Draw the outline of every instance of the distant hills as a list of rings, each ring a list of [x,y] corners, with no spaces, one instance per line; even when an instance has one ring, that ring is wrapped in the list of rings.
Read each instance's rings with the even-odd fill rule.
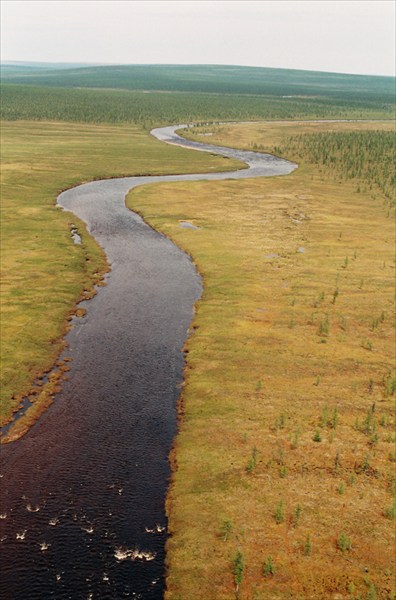
[[[211,65],[97,65],[24,62],[6,62],[1,65],[1,77],[3,82],[43,86],[77,88],[95,88],[179,92],[201,92],[219,94],[240,94],[283,97],[323,97],[335,99],[356,99],[375,102],[395,103],[395,77],[356,75],[300,70],[237,66]]]
[[[1,61],[1,68],[2,76],[28,74],[36,74],[48,71],[70,69],[93,66],[101,66],[100,63],[93,64],[91,63],[58,63],[46,62],[24,61]]]

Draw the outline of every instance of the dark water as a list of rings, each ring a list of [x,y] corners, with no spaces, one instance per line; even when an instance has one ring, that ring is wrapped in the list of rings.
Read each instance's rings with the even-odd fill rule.
[[[130,188],[150,182],[182,180],[237,178],[289,173],[296,165],[273,157],[197,144],[206,150],[240,158],[252,167],[235,173],[183,176],[127,178],[95,182],[77,187],[60,195],[58,203],[84,220],[89,230],[105,250],[112,267],[107,283],[91,301],[80,304],[88,311],[83,320],[76,319],[67,339],[69,346],[63,356],[72,358],[68,378],[52,406],[21,440],[1,447],[0,548],[1,600],[91,599],[116,600],[124,598],[161,599],[164,592],[164,559],[167,534],[164,501],[170,475],[168,456],[176,430],[176,405],[182,383],[184,360],[182,349],[192,317],[194,304],[201,294],[201,282],[190,259],[167,239],[150,228],[135,214],[125,208],[124,197]],[[159,139],[192,147],[198,145],[178,139],[172,127],[154,131]]]

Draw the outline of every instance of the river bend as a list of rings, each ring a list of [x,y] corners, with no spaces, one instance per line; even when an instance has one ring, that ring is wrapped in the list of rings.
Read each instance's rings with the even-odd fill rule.
[[[297,165],[270,155],[222,148],[185,140],[175,133],[182,125],[152,130],[158,140],[236,158],[245,162],[249,168],[234,172],[170,176],[132,177],[91,182],[66,191],[58,197],[58,205],[82,218],[90,232],[104,249],[111,265],[106,284],[92,300],[80,304],[88,310],[84,319],[76,320],[66,339],[69,345],[63,356],[72,358],[69,376],[51,407],[22,439],[1,447],[0,547],[1,575],[0,597],[4,600],[83,600],[119,600],[125,598],[157,600],[163,597],[165,544],[167,536],[164,502],[170,475],[168,456],[176,430],[176,405],[183,376],[184,357],[182,349],[193,314],[193,308],[202,291],[200,279],[189,257],[125,206],[125,196],[132,188],[148,183],[207,179],[216,180],[289,174]]]

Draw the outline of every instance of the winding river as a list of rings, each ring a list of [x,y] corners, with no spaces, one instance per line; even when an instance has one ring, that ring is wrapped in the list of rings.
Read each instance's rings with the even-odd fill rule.
[[[167,535],[164,501],[170,476],[168,456],[176,430],[176,405],[183,376],[184,357],[182,349],[192,317],[194,304],[201,294],[201,282],[189,257],[166,238],[152,229],[138,215],[125,208],[125,195],[131,188],[154,182],[208,179],[237,179],[290,173],[297,165],[269,155],[213,146],[185,140],[176,134],[180,125],[153,130],[152,134],[161,141],[241,159],[249,168],[235,172],[170,176],[134,177],[91,182],[64,192],[58,198],[58,204],[81,218],[97,241],[104,249],[111,265],[107,283],[92,300],[81,304],[87,311],[85,318],[77,319],[67,337],[68,347],[63,356],[72,359],[69,376],[51,407],[22,439],[1,447],[0,549],[1,575],[0,597],[4,600],[88,599],[117,600],[125,598],[158,599],[163,597],[165,586],[164,560]]]

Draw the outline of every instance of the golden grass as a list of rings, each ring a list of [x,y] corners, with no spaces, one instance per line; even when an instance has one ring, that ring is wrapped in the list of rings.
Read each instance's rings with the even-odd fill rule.
[[[347,131],[378,130],[388,131],[396,128],[393,120],[377,121],[327,121],[265,121],[252,123],[226,124],[219,126],[204,126],[183,130],[182,136],[197,141],[201,141],[201,136],[203,143],[218,144],[250,150],[255,146],[270,152],[273,147],[283,142],[287,137],[304,133]]]
[[[102,274],[107,268],[105,257],[79,220],[70,213],[65,213],[55,207],[56,197],[61,191],[85,181],[99,178],[147,173],[156,174],[187,172],[205,172],[213,170],[234,170],[239,163],[202,153],[195,153],[158,142],[139,127],[128,125],[117,126],[62,123],[26,122],[3,122],[1,129],[2,141],[2,298],[2,370],[0,414],[1,423],[7,422],[19,405],[21,398],[31,392],[34,379],[51,368],[63,346],[62,337],[66,329],[67,319],[77,300],[92,294],[92,285],[100,280]],[[32,393],[35,404],[19,427],[20,431],[37,418],[39,403],[43,406],[47,403]],[[73,223],[78,229],[83,241],[81,246],[74,245],[69,232]],[[48,397],[53,393],[48,389]]]
[[[172,457],[176,469],[167,502],[169,525],[167,599],[177,600],[219,600],[235,598],[232,563],[239,549],[246,563],[239,595],[240,599],[308,599],[374,598],[389,599],[394,591],[394,524],[390,518],[395,483],[394,404],[390,389],[394,359],[393,293],[394,287],[393,224],[379,194],[356,193],[356,183],[341,183],[307,165],[303,165],[288,177],[237,181],[180,183],[155,185],[138,189],[129,194],[127,204],[193,256],[206,286],[194,320],[195,331],[187,343],[188,361],[180,411],[181,422]],[[255,135],[255,125],[228,127],[212,141],[234,145],[237,134],[240,146],[274,141],[274,134]],[[351,539],[351,549],[342,553],[337,544],[342,533]],[[271,555],[276,574],[263,577],[263,565]],[[224,521],[232,521],[232,531],[225,542],[221,530]],[[189,221],[200,227],[197,231],[180,227],[179,220]],[[283,521],[276,523],[275,512],[282,501]],[[312,544],[309,555],[305,549],[308,535]],[[298,505],[302,513],[295,523]]]

